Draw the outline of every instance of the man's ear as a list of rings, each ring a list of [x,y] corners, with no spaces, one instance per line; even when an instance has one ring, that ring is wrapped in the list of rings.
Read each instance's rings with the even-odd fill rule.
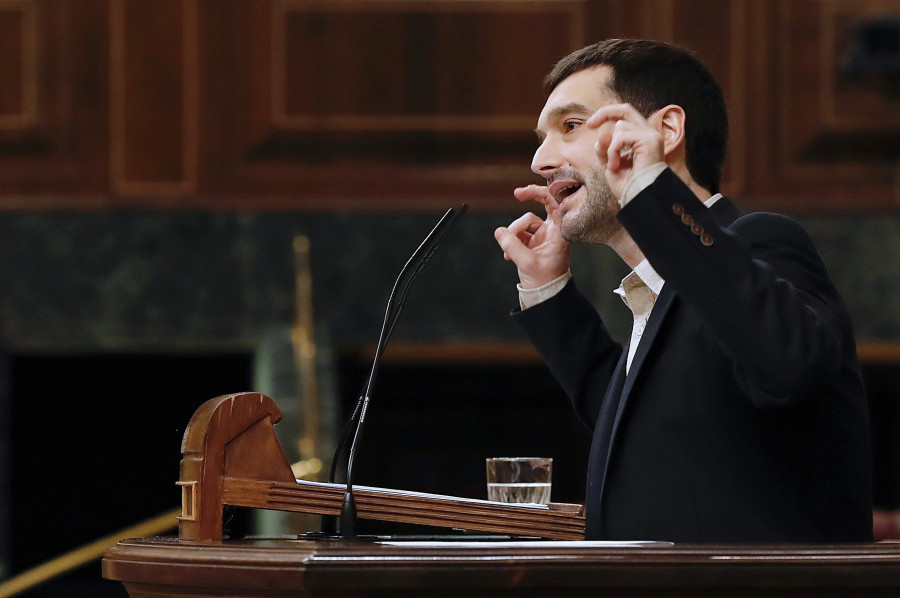
[[[683,109],[677,105],[668,105],[657,111],[656,116],[658,120],[658,124],[661,128],[664,144],[664,153],[667,157],[673,152],[679,149],[684,149],[686,115]]]

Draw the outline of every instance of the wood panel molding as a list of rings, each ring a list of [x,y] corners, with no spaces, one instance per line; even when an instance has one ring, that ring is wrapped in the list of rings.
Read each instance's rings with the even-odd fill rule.
[[[196,191],[198,183],[199,112],[199,31],[198,0],[110,0],[110,141],[111,187],[114,194],[122,196],[183,196]]]
[[[776,163],[770,184],[783,194],[798,193],[797,207],[813,202],[816,209],[847,209],[849,202],[863,201],[867,208],[889,207],[896,204],[893,182],[896,158],[887,154],[900,138],[900,129],[896,129],[896,101],[881,98],[877,107],[860,108],[846,98],[861,98],[860,92],[840,82],[840,45],[851,25],[871,15],[900,12],[900,3],[895,0],[793,0],[777,4],[774,47],[777,78],[775,135]]]
[[[495,206],[509,200],[513,188],[534,178],[528,167],[535,145],[533,130],[542,102],[541,79],[556,60],[584,43],[587,27],[585,0],[340,0],[329,2],[302,0],[274,0],[243,5],[234,25],[235,46],[251,58],[240,64],[232,81],[241,118],[233,122],[234,142],[228,169],[223,174],[226,195],[241,189],[254,189],[256,208],[398,209],[437,210],[465,199],[473,208]]]
[[[808,212],[897,209],[900,150],[900,82],[880,88],[869,79],[849,77],[840,65],[856,26],[878,17],[900,18],[899,0],[331,0],[0,0],[0,209],[145,206],[236,209],[437,210],[460,200],[487,211],[515,210],[511,188],[536,180],[528,166],[535,147],[532,129],[543,102],[540,81],[558,58],[586,43],[609,37],[636,36],[670,41],[693,49],[720,80],[729,106],[731,133],[722,189],[747,208]]]
[[[339,0],[326,3],[304,0],[272,2],[271,32],[272,64],[271,79],[272,121],[276,129],[295,131],[378,132],[390,131],[409,132],[519,132],[533,128],[534,113],[516,114],[515,106],[491,106],[487,101],[473,109],[446,99],[464,81],[450,81],[447,76],[459,74],[450,57],[465,44],[475,44],[467,50],[492,66],[508,59],[517,51],[517,46],[491,43],[494,38],[511,39],[522,32],[522,19],[530,16],[551,20],[566,33],[569,51],[584,45],[584,2],[568,0],[494,0],[475,2],[468,0]],[[385,102],[382,110],[369,112],[366,102],[375,99],[371,96],[340,106],[315,106],[316,101],[307,97],[303,106],[292,107],[288,97],[292,90],[310,88],[327,92],[328,81],[309,70],[297,68],[294,63],[309,66],[332,50],[331,42],[337,39],[350,40],[354,34],[366,33],[372,46],[352,48],[331,66],[357,69],[363,80],[365,71],[375,70],[382,74],[401,73],[382,81],[382,94],[391,96],[395,101]],[[429,37],[434,47],[416,52],[404,52],[398,37],[417,37]],[[476,35],[469,39],[453,37],[453,33],[479,34],[479,21],[491,19],[491,39]],[[384,59],[375,54],[397,49],[397,63],[383,65]],[[421,88],[429,79],[439,87],[432,98]],[[363,95],[367,90],[352,85],[351,90]],[[298,60],[291,60],[292,50],[300,55]],[[410,75],[426,75],[415,81]],[[419,89],[402,89],[401,86],[415,86]],[[420,63],[423,53],[430,54]],[[479,74],[470,67],[469,74]]]
[[[821,37],[819,45],[822,88],[819,105],[823,126],[830,130],[856,131],[861,130],[881,130],[887,127],[900,131],[900,97],[888,97],[884,90],[865,86],[864,82],[855,85],[842,82],[840,70],[847,58],[846,53],[854,28],[874,19],[888,17],[900,20],[900,0],[826,0],[820,4],[820,23]]]
[[[37,119],[37,41],[36,8],[34,0],[0,0],[0,71],[0,130],[9,130],[20,131],[33,125]]]
[[[644,0],[637,5],[638,10],[635,35],[640,38],[660,40],[691,49],[712,71],[722,87],[727,101],[730,125],[729,145],[722,184],[724,191],[732,195],[744,192],[747,185],[747,83],[748,45],[751,34],[747,26],[750,0],[728,0],[715,3],[700,3],[693,0]],[[710,36],[712,31],[721,32],[715,36]]]

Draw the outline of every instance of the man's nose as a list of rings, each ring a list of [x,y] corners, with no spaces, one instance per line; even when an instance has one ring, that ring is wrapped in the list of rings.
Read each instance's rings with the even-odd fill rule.
[[[550,178],[554,172],[563,166],[564,160],[555,144],[550,138],[546,138],[537,149],[532,160],[531,168],[534,173],[545,178]]]

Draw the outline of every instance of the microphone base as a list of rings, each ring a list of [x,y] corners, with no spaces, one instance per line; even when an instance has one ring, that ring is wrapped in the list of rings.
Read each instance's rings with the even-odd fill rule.
[[[345,539],[353,539],[357,537],[356,529],[357,517],[357,510],[354,496],[348,485],[348,491],[345,493],[341,511],[341,520],[340,524],[341,532],[341,536]]]

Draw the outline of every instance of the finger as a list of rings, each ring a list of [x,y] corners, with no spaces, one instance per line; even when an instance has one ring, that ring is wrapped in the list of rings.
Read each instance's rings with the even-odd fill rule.
[[[600,161],[603,168],[606,168],[607,156],[608,149],[612,141],[612,131],[607,127],[599,130],[597,140],[594,145],[594,150]]]
[[[545,223],[539,216],[531,212],[527,212],[510,224],[508,230],[524,243],[527,243],[532,235]]]
[[[610,121],[619,121],[623,120],[635,124],[645,124],[646,120],[634,107],[627,103],[621,104],[614,104],[602,106],[591,116],[585,122],[585,126],[592,128],[597,128]]]
[[[623,162],[630,162],[633,152],[633,147],[636,142],[634,132],[621,125],[623,121],[618,121],[616,125],[606,152],[607,162],[607,168],[611,171],[615,171],[622,167]]]
[[[606,169],[611,172],[614,172],[618,170],[621,164],[620,153],[615,148],[613,143],[610,143],[606,151]]]
[[[526,259],[529,253],[528,249],[517,236],[509,229],[505,227],[500,227],[495,230],[494,236],[504,254],[504,259],[518,264],[520,260]]]
[[[549,209],[558,207],[557,203],[550,193],[546,185],[541,185],[533,184],[523,187],[516,188],[513,193],[516,198],[520,201],[535,201],[542,204]]]

